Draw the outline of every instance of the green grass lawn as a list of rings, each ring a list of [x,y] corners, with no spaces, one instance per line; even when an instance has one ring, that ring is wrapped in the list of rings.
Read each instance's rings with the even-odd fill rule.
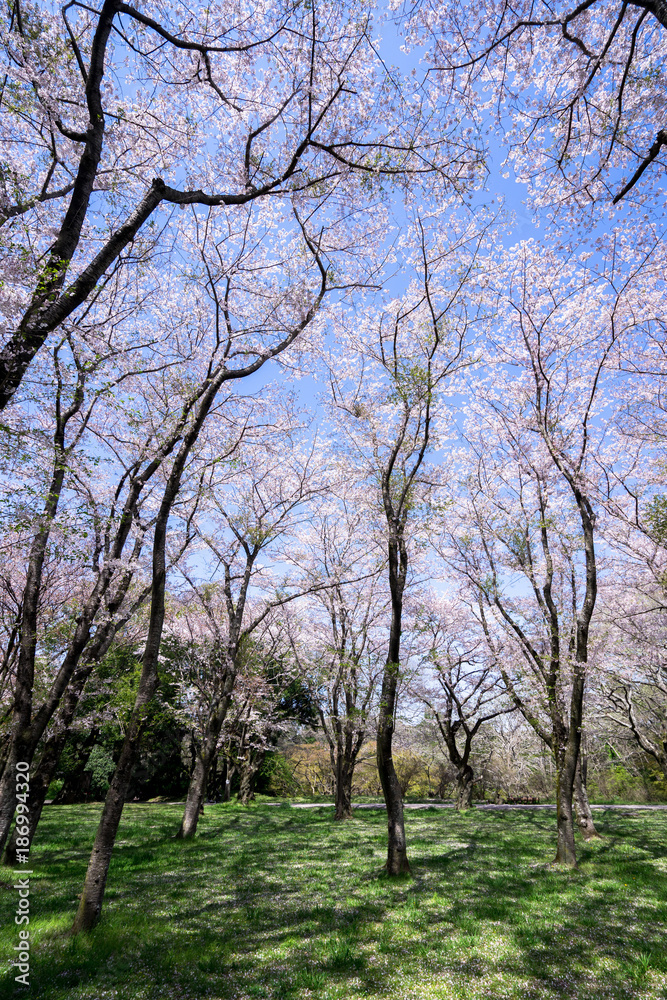
[[[548,863],[554,852],[555,814],[546,811],[472,812],[460,817],[451,810],[422,810],[405,813],[413,876],[391,881],[382,876],[387,823],[383,813],[363,809],[347,824],[334,824],[331,809],[296,810],[283,806],[208,806],[195,842],[174,841],[182,806],[127,805],[110,871],[102,922],[91,936],[68,937],[101,806],[47,806],[31,858],[31,987],[15,985],[9,957],[18,939],[14,919],[17,891],[2,887],[2,997],[34,995],[42,1000],[253,998],[284,1000],[288,998],[594,998],[667,997],[667,858],[667,812],[597,812],[595,818],[604,839],[589,846],[579,842],[580,869],[572,873],[552,869]]]

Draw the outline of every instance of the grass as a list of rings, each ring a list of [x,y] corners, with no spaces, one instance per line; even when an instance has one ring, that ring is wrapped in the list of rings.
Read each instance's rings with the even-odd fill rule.
[[[666,998],[667,812],[597,812],[595,819],[604,840],[579,847],[580,868],[572,873],[555,870],[548,863],[554,848],[555,816],[547,811],[480,812],[458,815],[450,810],[422,810],[405,813],[413,875],[390,881],[382,873],[386,841],[385,814],[363,809],[348,823],[335,824],[331,808],[298,811],[285,806],[208,806],[195,842],[174,841],[182,807],[177,805],[127,805],[111,867],[102,922],[90,936],[68,937],[99,814],[100,805],[47,807],[31,857],[31,988],[15,985],[8,961],[18,937],[14,921],[17,891],[4,887],[0,893],[2,957],[0,997],[35,996],[43,1000],[201,1000],[205,998],[283,1000],[386,997],[395,1000],[510,998]]]

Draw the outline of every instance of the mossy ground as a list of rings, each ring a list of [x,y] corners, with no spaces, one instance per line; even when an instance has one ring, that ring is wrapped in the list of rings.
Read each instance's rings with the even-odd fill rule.
[[[667,812],[597,812],[595,818],[604,840],[578,846],[580,867],[571,873],[552,868],[556,817],[549,811],[473,812],[459,816],[451,810],[422,810],[405,813],[413,876],[391,881],[381,875],[386,847],[385,814],[361,809],[349,823],[334,823],[331,808],[308,810],[262,804],[243,809],[235,805],[207,806],[196,840],[186,843],[173,840],[182,809],[174,804],[127,805],[111,866],[102,922],[90,936],[68,936],[101,806],[47,806],[31,856],[31,986],[16,986],[8,962],[18,938],[14,918],[17,900],[10,869],[1,874],[2,997],[34,996],[44,1000],[197,1000],[207,998],[280,1000],[390,997],[394,1000],[441,998],[660,998],[667,998],[667,858]]]

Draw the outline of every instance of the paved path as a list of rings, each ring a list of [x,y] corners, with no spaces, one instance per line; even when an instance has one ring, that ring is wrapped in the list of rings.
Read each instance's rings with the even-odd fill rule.
[[[486,803],[482,804],[475,804],[474,808],[484,810],[538,810],[543,809],[552,810],[556,808],[555,804],[497,804]],[[638,809],[649,810],[667,810],[667,804],[604,804],[590,806],[594,810],[634,810]],[[454,803],[404,803],[404,809],[454,809]],[[320,802],[318,803],[289,803],[291,808],[300,808],[305,809],[334,807],[333,802]],[[353,804],[353,809],[385,809],[385,803],[363,803]],[[272,805],[281,805],[281,802],[266,803]]]

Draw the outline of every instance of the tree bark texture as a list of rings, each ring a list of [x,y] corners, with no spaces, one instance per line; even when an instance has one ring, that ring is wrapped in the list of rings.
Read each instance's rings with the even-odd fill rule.
[[[337,763],[336,776],[335,799],[335,813],[334,818],[337,820],[346,820],[352,818],[352,808],[351,804],[352,792],[352,782],[353,778],[355,761],[339,756]]]
[[[190,839],[195,836],[199,817],[202,811],[206,790],[206,782],[208,774],[208,764],[200,754],[198,753],[188,789],[184,813],[179,829],[176,835],[176,839]]]
[[[577,824],[580,832],[585,840],[601,839],[595,827],[587,792],[586,782],[587,762],[586,757],[580,748],[580,752],[575,773],[574,788],[574,801]]]
[[[460,766],[457,772],[457,784],[455,804],[456,809],[460,811],[464,811],[472,807],[474,773],[472,767],[467,763]]]
[[[258,754],[254,751],[250,751],[244,764],[242,769],[239,793],[239,802],[243,805],[248,805],[255,797],[255,782],[257,774],[264,758],[263,752]]]
[[[556,779],[557,831],[557,850],[554,863],[560,865],[573,868],[577,866],[574,835],[573,804],[572,797],[576,762],[570,755],[557,770]]]
[[[388,527],[388,562],[391,603],[391,619],[387,659],[384,667],[378,718],[377,741],[377,767],[387,811],[388,835],[388,847],[386,867],[388,875],[395,876],[409,872],[410,868],[407,855],[402,792],[393,761],[392,746],[400,666],[400,646],[402,623],[403,595],[407,578],[408,554],[405,539],[405,520],[407,516],[407,491],[403,491],[402,510],[396,513],[392,491],[392,463],[382,474],[383,503]]]
[[[382,686],[378,725],[377,754],[378,771],[387,811],[388,833],[388,848],[386,866],[387,874],[394,876],[409,872],[410,868],[407,856],[407,848],[404,823],[403,800],[400,786],[393,762],[392,743],[399,667],[397,663],[388,662],[385,667]]]
[[[90,930],[99,922],[110,862],[117,832],[138,752],[147,710],[157,685],[157,673],[144,668],[142,675],[131,721],[126,735],[118,764],[114,773],[104,806],[87,871],[79,906],[72,929],[73,934]]]

